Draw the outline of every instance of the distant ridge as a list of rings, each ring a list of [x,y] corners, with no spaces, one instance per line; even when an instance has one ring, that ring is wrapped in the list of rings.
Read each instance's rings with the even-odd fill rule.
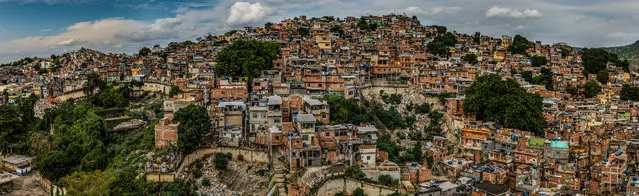
[[[635,64],[639,64],[639,40],[634,43],[629,45],[613,47],[601,48],[609,52],[611,52],[617,54],[620,58],[624,59],[628,59],[630,61]]]

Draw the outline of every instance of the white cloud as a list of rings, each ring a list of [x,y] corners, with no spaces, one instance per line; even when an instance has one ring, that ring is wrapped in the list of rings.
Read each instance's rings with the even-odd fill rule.
[[[140,26],[134,29],[127,29],[117,33],[115,36],[117,38],[128,41],[141,42],[172,38],[176,36],[176,27],[182,23],[182,18],[163,18],[161,19],[157,19],[154,23]]]
[[[527,9],[523,11],[521,11],[517,9],[507,8],[503,8],[495,6],[491,8],[486,12],[486,17],[489,18],[507,18],[516,19],[537,18],[541,18],[542,14],[537,10],[533,9]]]
[[[233,25],[240,24],[246,24],[261,21],[265,21],[266,17],[271,15],[275,12],[273,9],[263,5],[259,3],[237,2],[230,7],[230,11],[226,22]]]
[[[106,19],[94,21],[77,23],[68,27],[65,31],[60,34],[52,36],[28,37],[14,40],[4,43],[0,43],[0,53],[4,53],[17,50],[22,51],[34,51],[53,46],[70,46],[81,42],[90,46],[100,46],[106,41],[112,42],[116,41],[115,34],[123,30],[135,28],[141,24],[136,21],[117,18],[112,18],[110,19]]]
[[[524,30],[529,28],[529,26],[521,25],[519,25],[515,27],[512,29],[519,30]]]
[[[614,32],[610,34],[605,37],[611,38],[627,40],[629,40],[631,41],[639,39],[639,33],[634,33],[618,32]]]
[[[451,14],[456,13],[462,9],[459,7],[454,7],[438,6],[427,9],[423,9],[419,7],[415,6],[410,6],[401,10],[401,12],[403,12],[407,14],[426,15],[447,14]]]

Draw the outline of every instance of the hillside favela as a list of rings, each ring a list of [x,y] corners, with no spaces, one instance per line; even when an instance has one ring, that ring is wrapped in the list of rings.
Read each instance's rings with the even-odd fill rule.
[[[39,1],[0,0],[0,195],[92,195],[321,196],[492,196],[639,195],[639,71],[639,3],[635,1],[550,1],[546,0],[514,1],[404,1],[285,0],[245,2],[223,1]]]

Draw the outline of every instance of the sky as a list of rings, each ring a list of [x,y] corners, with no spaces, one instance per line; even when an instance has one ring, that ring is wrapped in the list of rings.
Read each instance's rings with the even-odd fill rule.
[[[338,17],[370,15],[382,15],[392,13],[418,17],[424,25],[446,25],[449,30],[470,34],[478,31],[485,35],[496,36],[521,34],[533,41],[541,41],[549,44],[561,42],[580,47],[601,47],[627,45],[639,40],[639,0],[430,0],[253,0],[241,1],[219,0],[17,0],[0,0],[0,64],[28,57],[61,54],[83,47],[108,52],[120,52],[133,53],[143,46],[149,47],[158,44],[165,46],[168,42],[191,40],[209,34],[218,34],[248,26],[262,26],[266,22],[276,22],[297,16],[319,17],[329,15]]]

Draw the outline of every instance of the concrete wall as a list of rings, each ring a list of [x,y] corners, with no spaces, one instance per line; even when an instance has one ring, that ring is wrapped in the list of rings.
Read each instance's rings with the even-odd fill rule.
[[[363,96],[367,96],[370,94],[379,95],[380,90],[385,90],[383,91],[387,94],[403,94],[409,89],[406,87],[383,87],[372,86],[368,87],[362,88],[362,94]]]
[[[146,174],[146,179],[147,181],[156,182],[173,182],[175,178],[175,175],[173,174],[161,174],[157,173],[159,174]]]
[[[330,196],[334,195],[339,192],[343,191],[351,193],[358,188],[362,188],[367,196],[380,196],[392,194],[399,190],[379,185],[371,184],[359,181],[346,178],[336,178],[338,179],[333,179],[326,182],[324,184],[318,191],[318,196]]]
[[[379,176],[388,174],[389,175],[394,179],[400,180],[400,171],[387,171],[369,170],[362,170],[368,179],[369,178],[374,181],[378,181]]]
[[[270,160],[269,155],[267,151],[263,151],[251,149],[247,149],[224,147],[212,147],[210,148],[200,148],[186,156],[184,158],[178,170],[177,174],[179,174],[185,166],[188,166],[192,164],[196,161],[206,156],[217,153],[232,153],[232,160],[237,160],[238,155],[241,154],[245,162],[249,162],[262,163],[268,164]]]
[[[143,91],[157,92],[161,92],[165,94],[168,94],[171,88],[171,86],[169,85],[157,83],[145,82],[142,88]]]
[[[45,190],[48,193],[53,193],[50,195],[58,195],[58,194],[62,195],[66,195],[66,189],[61,187],[59,187],[54,184],[50,181],[42,177],[38,172],[34,172],[34,174],[36,177],[36,178],[41,185]]]
[[[63,102],[69,99],[75,99],[82,98],[88,96],[82,91],[76,91],[74,92],[66,93],[61,95],[57,97],[61,102]]]

